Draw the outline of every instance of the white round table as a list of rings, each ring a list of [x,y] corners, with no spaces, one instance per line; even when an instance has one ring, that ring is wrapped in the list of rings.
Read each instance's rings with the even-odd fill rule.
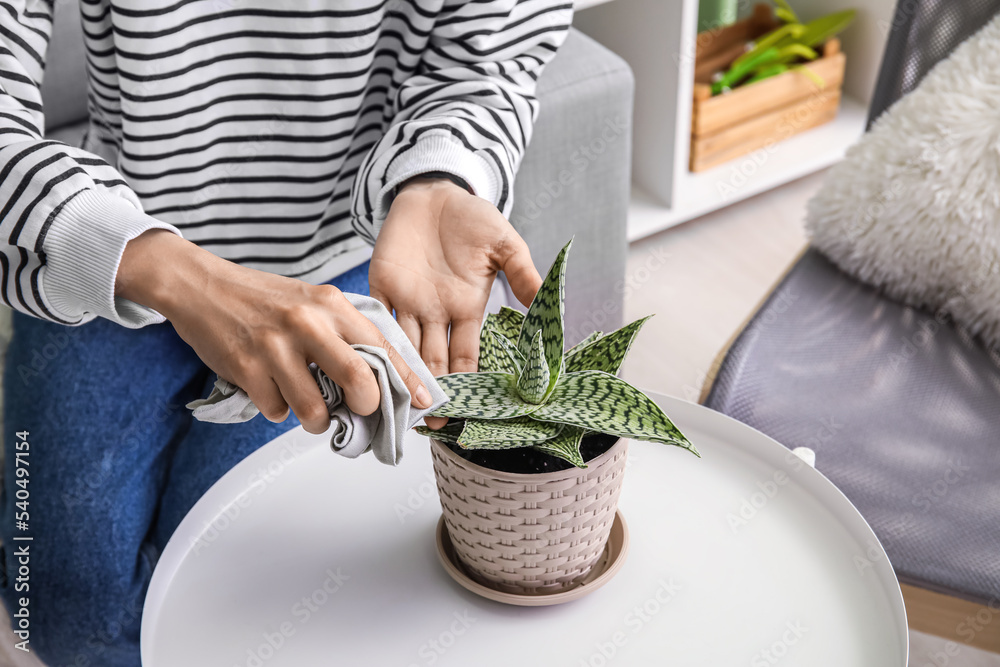
[[[145,603],[141,642],[144,667],[304,667],[337,665],[410,666],[564,665],[568,667],[601,667],[605,665],[871,667],[906,667],[907,627],[901,592],[886,555],[863,518],[830,482],[775,441],[742,424],[700,406],[651,393],[702,452],[702,460],[676,448],[633,441],[620,506],[628,524],[631,544],[625,567],[607,585],[580,600],[552,607],[515,607],[481,599],[450,579],[436,558],[434,531],[440,513],[427,440],[413,433],[399,468],[382,466],[369,455],[350,461],[330,452],[327,439],[297,429],[273,441],[236,466],[200,500],[179,527],[157,565]]]

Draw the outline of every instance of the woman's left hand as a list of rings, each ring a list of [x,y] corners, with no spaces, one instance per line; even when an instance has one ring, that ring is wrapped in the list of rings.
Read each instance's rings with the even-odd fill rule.
[[[541,278],[533,263],[526,243],[493,204],[470,193],[448,179],[416,178],[407,182],[396,195],[375,246],[369,272],[371,295],[396,314],[398,322],[434,375],[477,370],[479,338],[483,315],[497,271],[503,271],[514,294],[523,305],[528,306],[541,285]],[[427,418],[428,425],[437,429],[447,421],[442,418]]]

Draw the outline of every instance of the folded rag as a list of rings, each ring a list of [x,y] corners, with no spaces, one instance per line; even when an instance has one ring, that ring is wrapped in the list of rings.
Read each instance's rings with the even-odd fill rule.
[[[350,411],[344,400],[342,389],[318,366],[311,364],[309,369],[319,386],[331,418],[331,448],[337,453],[352,459],[371,449],[378,461],[396,466],[402,457],[402,445],[406,432],[425,416],[449,400],[400,327],[380,302],[369,297],[347,293],[346,297],[356,309],[376,326],[428,389],[432,399],[431,408],[418,409],[411,406],[411,395],[385,350],[379,347],[357,344],[352,346],[373,370],[378,381],[382,397],[380,407],[372,415],[360,416]],[[244,390],[222,378],[218,378],[209,396],[186,404],[200,421],[220,423],[236,423],[246,421],[257,415],[259,411]]]

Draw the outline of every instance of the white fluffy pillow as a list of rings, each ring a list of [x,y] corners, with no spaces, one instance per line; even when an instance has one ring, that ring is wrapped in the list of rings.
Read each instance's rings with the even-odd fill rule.
[[[809,202],[807,224],[813,245],[853,276],[883,289],[890,296],[910,304],[946,312],[992,347],[1000,342],[1000,170],[1000,16],[960,46],[929,73],[916,89],[892,106],[857,144],[848,150],[846,159],[830,170],[819,193]]]

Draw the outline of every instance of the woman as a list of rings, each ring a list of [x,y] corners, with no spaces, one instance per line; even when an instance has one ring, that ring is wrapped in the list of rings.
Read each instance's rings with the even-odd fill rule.
[[[53,0],[0,2],[0,264],[3,300],[17,310],[5,372],[6,478],[1,538],[6,546],[3,598],[11,611],[27,595],[31,612],[31,648],[51,664],[138,666],[139,612],[155,560],[184,514],[213,482],[250,452],[299,422],[312,433],[326,430],[329,418],[306,364],[316,362],[345,389],[347,404],[360,415],[374,412],[380,399],[375,380],[350,343],[387,344],[375,328],[346,302],[340,291],[369,292],[390,309],[434,375],[475,369],[481,315],[495,274],[502,269],[518,299],[527,304],[541,283],[526,246],[507,221],[513,178],[537,112],[534,81],[562,42],[571,19],[572,3],[555,0],[355,0],[274,3],[263,0],[81,0],[88,66],[90,121],[82,149],[44,140],[40,87],[52,24]],[[227,427],[193,421],[183,404],[206,395],[216,373],[245,388],[265,416]],[[19,431],[30,440],[31,579],[28,591],[16,591],[14,460]],[[430,402],[418,379],[394,354],[418,407]]]

